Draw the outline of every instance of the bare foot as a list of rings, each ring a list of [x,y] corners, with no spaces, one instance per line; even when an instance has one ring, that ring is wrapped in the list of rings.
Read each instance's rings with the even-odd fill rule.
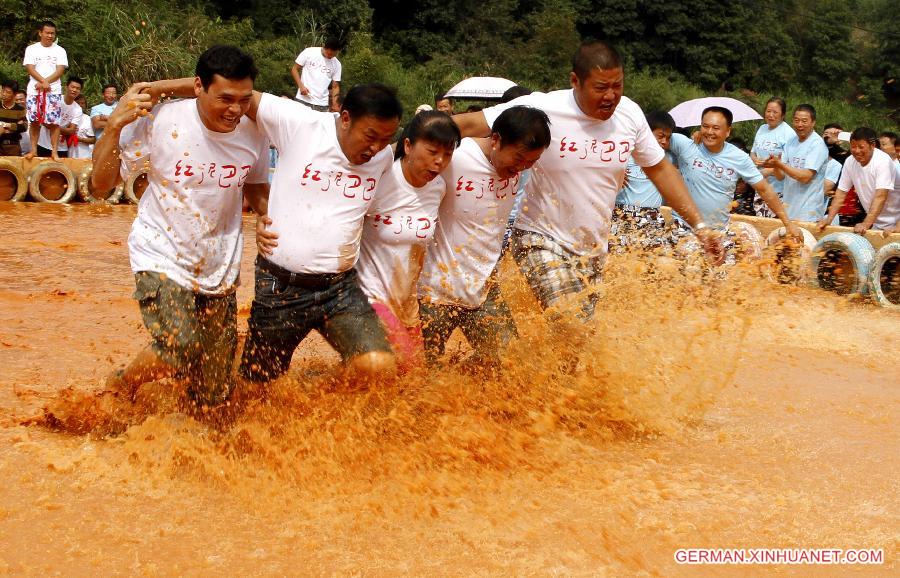
[[[23,154],[23,158],[26,160],[30,160],[33,159],[36,155],[36,153],[32,151],[30,151],[24,155]]]
[[[51,152],[51,156],[50,158],[54,161],[59,162],[60,159],[57,152],[56,151],[52,151],[54,152]]]

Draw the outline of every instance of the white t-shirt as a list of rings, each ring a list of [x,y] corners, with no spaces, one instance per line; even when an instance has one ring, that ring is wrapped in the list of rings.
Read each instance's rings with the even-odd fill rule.
[[[128,240],[132,270],[163,273],[180,286],[207,294],[221,294],[231,292],[238,282],[243,237],[241,227],[242,189],[245,183],[267,183],[268,143],[252,120],[244,116],[234,131],[227,133],[212,132],[202,124],[195,99],[166,101],[154,107],[152,114],[139,119],[126,127],[120,136],[122,178],[126,178],[131,171],[149,167],[148,186],[140,201],[137,216]]]
[[[327,106],[329,102],[328,88],[331,82],[341,80],[341,64],[337,58],[325,58],[320,47],[308,47],[299,54],[295,62],[302,67],[301,81],[308,90],[308,95],[301,95],[299,88],[295,98],[320,106]]]
[[[875,191],[879,189],[888,189],[888,196],[883,208],[873,225],[874,229],[884,230],[893,227],[900,216],[900,173],[895,162],[885,153],[879,149],[874,149],[872,158],[866,166],[861,166],[853,156],[848,156],[844,164],[838,186],[840,190],[847,191],[853,186],[865,211],[869,211],[875,195]]]
[[[279,152],[278,163],[273,176],[268,208],[273,223],[270,228],[279,235],[278,244],[269,260],[284,268],[297,273],[316,274],[343,272],[353,267],[357,260],[364,216],[370,211],[370,202],[376,194],[377,183],[391,166],[392,148],[386,147],[365,164],[352,165],[338,144],[335,114],[314,111],[294,101],[263,93],[257,114],[257,123]]]
[[[413,187],[403,175],[401,160],[396,160],[378,185],[377,196],[365,218],[359,261],[356,267],[361,288],[370,299],[387,305],[406,326],[418,325],[417,283],[424,261],[426,245],[433,237],[440,204],[445,192],[445,184],[441,175],[420,188]]]
[[[526,187],[527,195],[524,208],[516,223],[517,228],[549,236],[576,254],[596,256],[606,253],[609,226],[616,197],[623,184],[626,165],[632,155],[639,167],[654,166],[663,160],[664,152],[653,135],[639,106],[627,97],[622,97],[612,117],[605,121],[597,120],[584,114],[577,104],[572,89],[543,93],[533,93],[483,111],[488,124],[492,125],[501,112],[512,106],[527,105],[543,110],[550,117],[552,140],[551,144],[534,166],[531,177]]]
[[[23,65],[34,65],[37,73],[46,78],[56,72],[56,67],[60,65],[68,67],[67,52],[61,47],[55,43],[47,48],[38,42],[30,45],[26,48],[23,60]],[[26,91],[27,95],[33,95],[38,93],[36,80],[29,75],[29,81]],[[58,79],[50,84],[50,94],[62,94],[62,80]]]
[[[60,103],[60,108],[61,114],[59,124],[60,127],[67,127],[71,124],[81,125],[80,124],[84,115],[80,105],[73,101],[72,104],[67,104],[63,99]],[[41,124],[39,135],[38,145],[47,149],[52,149],[49,129],[45,126]],[[60,141],[57,148],[57,152],[68,151],[67,137],[60,135]]]
[[[69,158],[77,158],[88,159],[92,157],[93,145],[86,143],[81,139],[88,138],[94,138],[94,133],[90,116],[86,114],[82,114],[77,134],[79,140],[77,145],[74,149],[69,151]]]
[[[437,227],[433,241],[429,246],[419,284],[419,296],[434,303],[475,308],[482,306],[487,295],[487,282],[499,258],[510,212],[517,196],[520,175],[507,179],[501,179],[475,139],[465,138],[454,154],[450,165],[443,174],[447,190],[439,210]]]

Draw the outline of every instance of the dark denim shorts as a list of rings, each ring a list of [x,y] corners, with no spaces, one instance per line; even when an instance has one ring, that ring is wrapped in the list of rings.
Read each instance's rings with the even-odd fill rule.
[[[352,269],[342,274],[316,275],[292,275],[262,257],[257,257],[255,275],[255,296],[251,309],[248,334],[239,371],[243,377],[255,381],[271,380],[286,372],[295,349],[311,330],[317,330],[340,355],[345,362],[360,354],[376,351],[391,352],[382,324],[359,286],[357,272]]]

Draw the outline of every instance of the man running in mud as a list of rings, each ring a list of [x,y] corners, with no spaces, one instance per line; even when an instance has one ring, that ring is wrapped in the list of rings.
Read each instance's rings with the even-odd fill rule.
[[[136,282],[134,297],[138,300],[143,320],[152,337],[150,346],[139,353],[127,367],[107,379],[109,389],[132,398],[142,383],[180,374],[189,380],[188,394],[200,410],[222,406],[232,391],[231,369],[236,347],[236,297],[243,240],[241,228],[242,197],[246,197],[255,211],[265,214],[268,191],[268,142],[246,114],[253,98],[253,85],[257,72],[252,57],[235,47],[217,45],[200,55],[191,87],[196,99],[174,100],[153,106],[149,83],[134,84],[109,117],[104,136],[94,148],[92,184],[97,190],[109,190],[131,171],[148,169],[148,186],[141,200],[128,242],[130,259]]]
[[[704,223],[679,174],[655,139],[639,106],[623,95],[624,75],[622,60],[614,48],[600,41],[586,41],[576,51],[570,76],[571,89],[544,93],[533,93],[481,111],[453,116],[464,136],[484,137],[490,135],[490,126],[501,112],[512,106],[523,105],[536,107],[547,113],[551,122],[552,144],[536,163],[526,189],[525,208],[516,223],[512,238],[513,255],[540,304],[553,322],[554,340],[568,349],[562,352],[567,364],[575,359],[587,337],[583,323],[592,317],[599,295],[598,286],[607,251],[607,238],[616,197],[622,186],[627,161],[633,158],[661,194],[665,202],[685,218],[714,262],[720,262],[723,257],[721,241]]]

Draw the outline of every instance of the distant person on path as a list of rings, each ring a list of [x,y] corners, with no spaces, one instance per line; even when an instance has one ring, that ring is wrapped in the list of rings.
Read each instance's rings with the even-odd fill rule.
[[[340,40],[335,37],[329,37],[321,47],[309,47],[303,50],[297,57],[291,68],[291,73],[297,87],[295,100],[319,112],[330,112],[336,95],[340,93],[340,85],[342,70],[342,66],[337,57],[342,47]]]
[[[783,182],[782,202],[785,205],[789,219],[807,222],[818,222],[826,214],[826,199],[824,191],[825,172],[829,161],[828,149],[823,139],[815,132],[816,116],[815,108],[809,104],[800,104],[794,109],[792,123],[796,136],[786,143],[781,156],[772,156],[764,162],[764,167],[774,169],[775,177]]]
[[[785,143],[797,136],[795,132],[784,120],[787,108],[785,100],[774,96],[767,101],[764,113],[765,122],[757,131],[751,150],[750,156],[779,198],[781,198],[783,189],[783,182],[774,177],[774,169],[765,167],[764,162],[772,156],[782,156]],[[754,206],[757,216],[768,217],[776,217],[766,202],[757,195],[754,199]]]
[[[896,162],[891,160],[890,156],[877,147],[878,139],[874,130],[867,127],[860,127],[851,132],[850,143],[851,156],[845,161],[836,193],[827,215],[817,224],[821,231],[835,218],[849,189],[854,188],[866,213],[865,219],[854,226],[854,233],[861,234],[870,229],[889,231],[896,229],[900,215],[900,171]]]
[[[30,45],[26,48],[23,63],[30,77],[27,88],[26,112],[29,123],[29,142],[33,145],[38,141],[40,129],[43,124],[49,129],[51,141],[56,142],[59,138],[59,123],[61,114],[62,86],[60,79],[68,66],[67,52],[55,42],[57,27],[51,20],[44,20],[38,29],[39,42]],[[36,151],[33,146],[24,156],[29,159],[35,157]],[[58,160],[54,150],[52,158]]]
[[[118,105],[118,96],[116,84],[108,83],[102,87],[102,95],[103,101],[91,108],[90,115],[96,139],[99,141],[108,122],[109,117]]]
[[[18,85],[14,81],[3,83],[0,89],[0,156],[21,156],[22,152],[21,145],[21,136],[27,129],[26,111],[24,106],[16,102],[15,97]]]
[[[37,149],[38,157],[65,158],[69,156],[68,139],[77,132],[83,115],[82,107],[75,101],[81,94],[84,80],[75,76],[70,76],[67,81],[65,93],[60,108],[61,112],[58,125],[59,129],[58,139],[53,140],[50,132],[46,127],[42,127],[40,132]]]

